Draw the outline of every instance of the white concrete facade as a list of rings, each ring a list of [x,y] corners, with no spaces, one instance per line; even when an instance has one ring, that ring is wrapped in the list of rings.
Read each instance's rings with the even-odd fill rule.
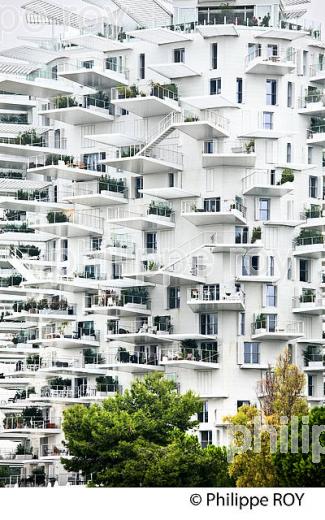
[[[64,29],[64,39],[49,40],[27,50],[24,66],[0,64],[0,273],[2,316],[0,324],[0,392],[4,428],[0,432],[3,457],[0,463],[18,465],[22,476],[29,476],[34,466],[45,466],[47,476],[65,484],[69,478],[60,465],[63,435],[60,427],[63,408],[78,403],[90,403],[126,389],[134,379],[158,369],[174,380],[180,393],[191,389],[202,397],[199,436],[201,443],[227,444],[227,429],[222,417],[234,413],[242,403],[258,404],[257,383],[288,344],[294,361],[306,372],[306,394],[311,406],[324,403],[323,313],[325,305],[322,264],[324,253],[323,177],[325,137],[325,49],[319,28],[301,18],[284,18],[278,0],[248,2],[233,1],[225,14],[220,2],[181,1],[170,3],[170,14],[153,1],[147,10],[138,2],[114,2],[117,10],[111,20],[103,10],[104,22],[76,29],[73,15],[69,27],[57,26],[58,36]],[[14,49],[2,55],[21,59],[21,50]],[[25,454],[16,455],[14,442],[21,442]],[[27,419],[25,410],[35,407],[37,416]],[[138,26],[143,12],[143,29]]]

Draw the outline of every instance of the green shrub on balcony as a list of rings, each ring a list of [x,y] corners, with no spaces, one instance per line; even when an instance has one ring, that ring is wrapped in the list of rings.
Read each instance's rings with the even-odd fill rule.
[[[61,377],[57,377],[48,381],[50,388],[57,388],[62,390],[67,387],[71,387],[72,383],[71,379],[65,379]]]
[[[251,243],[255,243],[257,240],[261,240],[262,234],[262,232],[261,227],[254,227],[253,230],[252,234]]]
[[[101,354],[90,348],[89,349],[85,349],[83,352],[84,363],[87,364],[102,364],[105,362],[105,358]]]
[[[37,134],[36,130],[35,129],[31,129],[24,132],[18,134],[17,139],[16,137],[15,142],[16,144],[27,145],[32,145],[39,146],[42,140],[42,139],[41,135]]]
[[[12,224],[7,224],[3,227],[3,231],[5,232],[9,232],[28,233],[35,233],[35,230],[31,228],[28,228],[27,224],[25,223],[24,223],[20,225]]]
[[[61,109],[64,108],[77,106],[78,104],[75,98],[70,96],[58,96],[54,98],[54,103],[57,109]]]
[[[251,140],[244,144],[245,151],[247,154],[254,153],[255,151],[255,141],[253,140]]]
[[[69,220],[68,216],[63,212],[58,212],[52,211],[47,214],[47,219],[49,223],[61,223],[68,222]]]
[[[172,210],[169,205],[162,202],[159,202],[151,201],[149,205],[148,212],[150,214],[158,215],[161,216],[170,217],[172,213]]]
[[[289,168],[284,168],[282,172],[280,183],[281,185],[288,182],[293,182],[295,177],[294,176],[293,170]]]
[[[311,303],[315,302],[316,296],[316,294],[314,290],[312,289],[304,289],[302,293],[299,298],[300,303]]]
[[[266,329],[267,325],[267,319],[265,314],[260,314],[256,316],[255,321],[255,329]]]
[[[304,214],[306,218],[318,218],[322,216],[321,207],[318,205],[313,205],[309,208],[305,209]]]
[[[111,376],[98,376],[96,379],[96,387],[97,391],[106,391],[104,390],[108,387],[114,388],[113,387],[117,388],[118,382],[118,378],[115,378]]]
[[[65,164],[72,164],[75,157],[68,155],[50,154],[46,156],[45,164],[46,166],[51,165],[55,165],[59,164],[57,163],[62,160]]]
[[[41,359],[39,354],[31,354],[27,357],[26,361],[26,365],[28,366],[31,365],[35,365],[39,366],[41,363]]]
[[[126,183],[124,179],[120,178],[114,178],[107,175],[102,175],[99,180],[99,193],[101,193],[101,191],[111,191],[119,193],[124,193],[126,188]]]
[[[295,245],[305,245],[320,244],[324,243],[324,237],[321,232],[315,229],[302,229],[299,234],[294,240]]]
[[[149,296],[148,289],[145,287],[129,287],[131,288],[123,289],[121,291],[121,295],[126,302],[129,297],[131,302],[132,300],[133,299],[137,299],[145,301],[149,300],[148,299],[148,294]]]
[[[16,248],[14,246],[13,248],[18,256],[20,252],[23,255],[27,254],[30,257],[37,257],[40,255],[41,251],[37,246],[33,245],[20,245],[20,246]]]

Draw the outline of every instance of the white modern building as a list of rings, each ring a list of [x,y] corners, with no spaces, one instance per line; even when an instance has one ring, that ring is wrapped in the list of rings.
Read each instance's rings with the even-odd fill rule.
[[[318,24],[305,20],[307,0],[229,0],[228,4],[214,0],[89,0],[84,6],[94,9],[95,17],[86,17],[51,1],[31,0],[23,6],[22,16],[44,28],[44,35],[22,37],[21,45],[0,51],[0,415],[0,464],[17,469],[8,485],[56,482],[61,485],[80,481],[78,475],[67,475],[59,461],[65,453],[61,423],[63,409],[78,403],[91,404],[128,388],[134,379],[158,370],[176,382],[179,393],[191,389],[203,398],[198,435],[202,446],[227,444],[227,426],[222,420],[244,403],[258,404],[257,383],[287,345],[293,361],[306,372],[306,394],[311,407],[324,403],[324,350],[323,343],[325,222],[323,184],[325,137],[325,47]]]

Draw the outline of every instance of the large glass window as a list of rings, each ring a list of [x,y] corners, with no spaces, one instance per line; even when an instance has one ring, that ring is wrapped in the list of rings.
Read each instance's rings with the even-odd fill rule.
[[[218,43],[213,43],[211,46],[211,68],[213,69],[217,69],[218,67]]]
[[[257,342],[245,342],[244,345],[244,363],[247,364],[259,364],[260,360],[260,344]]]
[[[299,281],[304,282],[309,282],[309,261],[306,259],[300,259],[299,262]]]
[[[264,198],[260,198],[259,200],[259,204],[258,219],[263,221],[267,221],[270,220],[270,199]]]
[[[266,285],[265,300],[265,305],[268,307],[276,307],[277,303],[277,287],[272,285],[273,284],[268,284]]]
[[[175,309],[180,308],[180,288],[178,287],[168,287],[167,292],[168,304],[168,308],[171,309]]]
[[[217,335],[218,333],[218,315],[216,314],[209,313],[205,313],[200,315],[200,333],[204,335]]]
[[[208,402],[206,401],[203,402],[202,411],[198,413],[198,421],[201,423],[207,423],[209,419],[208,418]]]
[[[200,431],[201,443],[202,448],[206,448],[207,446],[212,444],[212,431],[210,430],[206,431]]]
[[[310,176],[309,179],[309,197],[312,198],[317,198],[318,196],[318,178],[314,176]]]
[[[210,95],[222,94],[221,93],[221,78],[214,78],[210,79]]]
[[[173,52],[174,58],[174,63],[184,63],[185,61],[185,48],[176,48],[178,49],[174,49],[174,54]]]
[[[266,82],[266,104],[269,105],[276,105],[277,103],[277,81],[272,79],[267,79]]]
[[[271,112],[263,112],[263,128],[267,130],[273,130],[273,113]]]
[[[241,78],[237,78],[236,81],[236,100],[238,104],[242,104],[243,102],[243,79]]]

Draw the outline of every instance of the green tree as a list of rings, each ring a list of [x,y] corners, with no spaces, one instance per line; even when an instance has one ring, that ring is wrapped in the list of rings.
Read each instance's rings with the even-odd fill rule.
[[[309,420],[308,425],[303,425],[301,417],[299,420],[298,431],[298,435],[289,428],[289,448],[288,453],[281,453],[279,449],[273,456],[273,463],[277,474],[278,486],[309,487],[325,487],[325,455],[320,452],[320,461],[316,462],[312,455],[315,454],[315,443],[319,442],[321,446],[321,450],[325,448],[325,429],[313,442],[312,430],[314,426],[325,426],[325,407],[316,407],[311,410],[308,417]],[[302,428],[306,429],[303,436],[307,437],[306,430],[309,432],[309,448],[306,453],[302,453]],[[290,447],[292,440],[298,439],[299,453],[291,453]]]
[[[218,485],[227,485],[227,463],[224,451],[213,447],[205,452],[196,439],[185,432],[196,427],[197,423],[192,417],[201,410],[202,402],[191,391],[179,396],[173,382],[165,379],[161,374],[156,373],[133,383],[130,390],[121,395],[117,395],[104,401],[101,405],[95,404],[87,408],[81,405],[70,407],[64,413],[63,429],[71,459],[63,459],[64,466],[71,471],[81,471],[87,475],[92,474],[93,485],[118,486],[162,486],[166,484],[176,486],[199,485]]]
[[[255,435],[256,442],[247,449],[243,450],[244,440],[243,434],[238,431],[234,434],[233,447],[236,453],[229,467],[229,473],[236,481],[236,485],[240,487],[268,487],[277,486],[279,481],[271,447],[271,438],[270,429],[275,429],[275,433],[279,433],[280,417],[287,417],[289,422],[292,416],[300,416],[308,414],[307,400],[301,396],[305,385],[305,375],[299,368],[291,363],[288,348],[279,356],[274,370],[269,369],[263,379],[259,382],[258,391],[261,409],[250,406],[242,406],[235,416],[223,418],[233,426],[245,426],[250,434],[253,441]],[[254,424],[259,426],[259,433],[254,432]]]

